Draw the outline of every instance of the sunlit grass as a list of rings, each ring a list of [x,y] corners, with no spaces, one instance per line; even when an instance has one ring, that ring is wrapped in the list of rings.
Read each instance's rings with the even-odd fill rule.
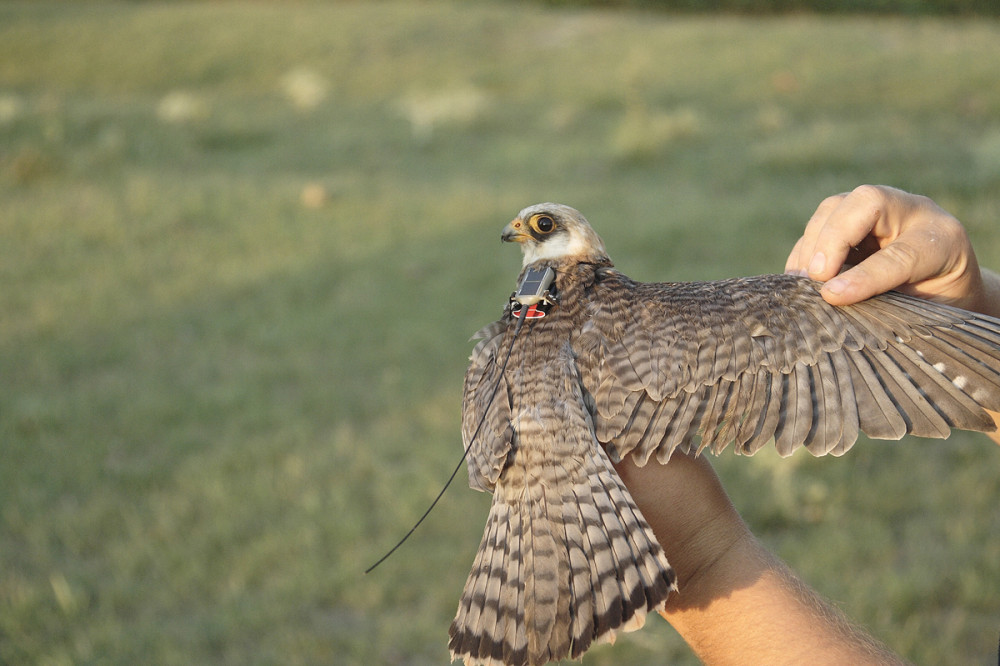
[[[554,199],[580,207],[597,227],[620,267],[639,280],[702,279],[781,270],[787,250],[821,197],[867,182],[886,182],[930,194],[964,220],[986,265],[1000,266],[1000,150],[999,25],[992,21],[702,17],[456,4],[396,2],[276,5],[4,3],[0,8],[0,648],[5,663],[444,663],[447,626],[479,540],[488,498],[465,490],[464,475],[404,549],[367,578],[360,574],[420,516],[458,460],[460,393],[470,334],[498,314],[513,285],[520,257],[497,240],[502,226],[525,204]],[[923,663],[984,662],[994,657],[1000,602],[1000,484],[993,447],[981,437],[959,436],[948,442],[865,443],[840,460],[721,457],[717,466],[750,525],[810,582],[910,659]],[[680,639],[658,618],[646,630],[588,655],[588,663],[694,663]]]

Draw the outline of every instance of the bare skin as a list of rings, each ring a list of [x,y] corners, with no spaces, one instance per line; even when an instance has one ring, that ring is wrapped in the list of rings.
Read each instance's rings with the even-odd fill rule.
[[[670,597],[662,616],[669,621],[703,662],[712,666],[751,664],[900,664],[905,662],[852,624],[837,610],[800,581],[785,564],[758,542],[736,511],[707,459],[675,453],[668,465],[648,464],[640,469],[629,460],[615,466],[654,531],[678,577],[680,592]]]
[[[774,664],[898,664],[906,662],[851,623],[840,612],[801,582],[786,565],[759,543],[737,513],[707,459],[675,454],[668,465],[648,464],[640,469],[629,459],[615,466],[661,543],[678,576],[681,593],[671,596],[662,614],[686,640],[700,659],[708,665],[759,663]],[[821,202],[787,260],[786,271],[805,274],[827,283],[821,293],[830,304],[845,305],[893,289],[1000,317],[1000,276],[980,269],[966,232],[956,219],[927,198],[882,186],[862,186],[848,194],[833,196]],[[854,267],[840,273],[846,261]]]
[[[927,197],[907,193],[891,187],[863,185],[849,193],[832,196],[823,201],[809,220],[802,236],[795,244],[786,262],[786,272],[801,273],[826,283],[822,292],[823,298],[833,305],[847,305],[891,289],[993,316],[1000,316],[1000,275],[980,269],[969,238],[960,222]],[[845,265],[853,266],[841,273]]]

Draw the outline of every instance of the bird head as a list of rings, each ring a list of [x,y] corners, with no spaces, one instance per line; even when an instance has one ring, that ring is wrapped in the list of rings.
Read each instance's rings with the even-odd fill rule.
[[[520,243],[524,258],[522,265],[526,266],[540,260],[574,260],[582,262],[607,262],[608,258],[603,242],[581,213],[568,206],[552,203],[542,203],[525,208],[504,229],[501,236],[502,241]]]

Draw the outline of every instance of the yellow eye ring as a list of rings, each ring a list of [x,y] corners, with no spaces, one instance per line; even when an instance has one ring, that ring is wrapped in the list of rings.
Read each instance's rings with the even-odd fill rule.
[[[543,234],[547,234],[551,232],[555,229],[555,223],[552,217],[548,215],[540,214],[532,217],[530,221],[532,228],[537,232]]]

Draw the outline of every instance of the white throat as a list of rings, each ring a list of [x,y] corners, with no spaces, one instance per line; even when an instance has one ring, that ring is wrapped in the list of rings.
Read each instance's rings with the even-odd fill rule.
[[[565,234],[548,239],[543,243],[528,242],[522,245],[524,256],[522,266],[526,266],[537,261],[545,259],[560,259],[575,256],[583,256],[591,250],[590,244],[576,234]]]

